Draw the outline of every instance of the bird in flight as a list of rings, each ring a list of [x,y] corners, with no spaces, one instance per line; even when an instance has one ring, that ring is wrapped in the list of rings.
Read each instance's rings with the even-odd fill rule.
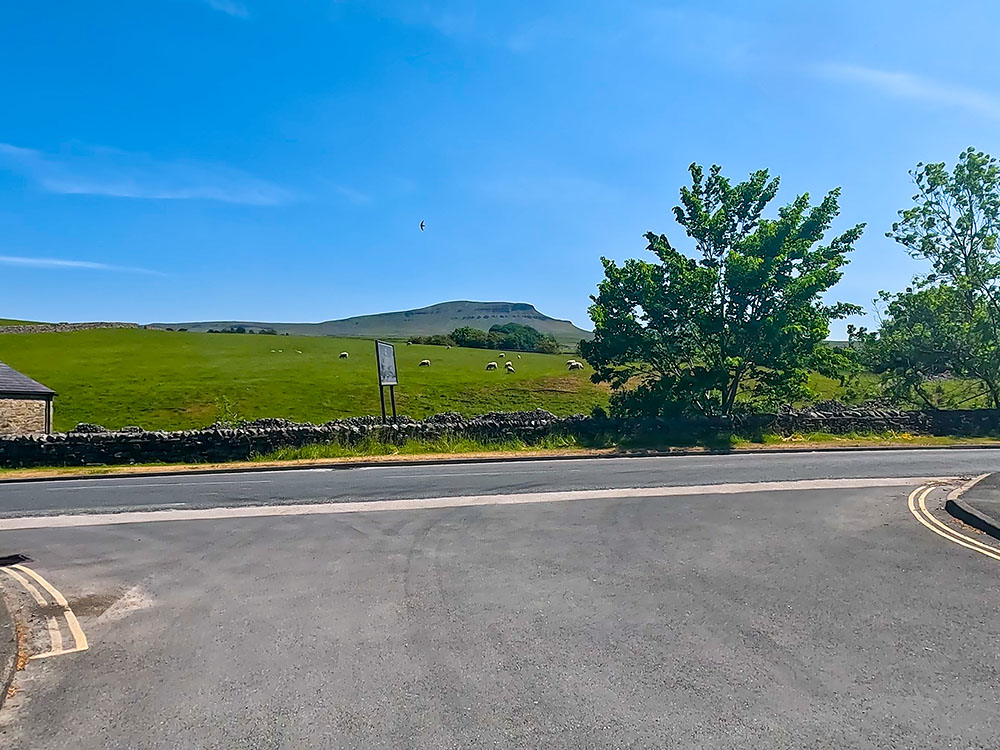
[[[421,231],[425,231],[425,223],[422,219],[419,225],[419,226],[419,227]]]

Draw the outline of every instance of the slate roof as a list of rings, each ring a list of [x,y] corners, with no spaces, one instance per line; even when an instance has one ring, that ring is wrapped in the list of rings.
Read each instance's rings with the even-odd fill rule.
[[[15,370],[2,362],[0,362],[0,395],[13,395],[33,397],[47,397],[54,396],[55,392],[51,389]]]

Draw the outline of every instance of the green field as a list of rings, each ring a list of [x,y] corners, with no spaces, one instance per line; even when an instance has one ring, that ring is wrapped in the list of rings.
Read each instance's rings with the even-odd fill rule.
[[[277,417],[320,423],[334,418],[380,413],[372,342],[366,339],[166,332],[141,330],[91,330],[63,333],[0,335],[0,360],[56,390],[55,429],[61,431],[85,421],[113,427],[135,424],[151,429],[197,428],[210,424],[219,416],[220,401],[227,398],[237,416],[244,418]],[[567,372],[565,355],[515,354],[516,374],[484,371],[487,361],[499,360],[496,351],[397,344],[397,361],[401,384],[397,391],[398,412],[417,418],[449,410],[471,415],[497,410],[547,409],[557,414],[589,413],[595,405],[607,405],[608,390],[589,381],[590,370]],[[419,360],[431,359],[431,368],[418,368]],[[351,354],[348,360],[337,359],[342,350]]]
[[[28,325],[35,324],[35,321],[28,321],[13,319],[8,319],[0,318],[0,326]]]

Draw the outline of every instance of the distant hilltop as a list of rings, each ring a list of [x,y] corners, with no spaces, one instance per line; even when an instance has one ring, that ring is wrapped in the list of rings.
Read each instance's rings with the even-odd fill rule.
[[[487,331],[492,325],[502,325],[513,322],[531,326],[540,332],[553,335],[561,344],[576,344],[579,340],[592,338],[593,334],[576,326],[570,321],[552,318],[538,311],[532,304],[524,303],[498,302],[453,301],[441,303],[418,309],[359,316],[316,323],[286,323],[243,321],[215,321],[176,323],[156,323],[146,326],[155,329],[182,328],[191,331],[221,330],[241,325],[248,330],[273,329],[280,334],[377,338],[402,338],[448,333],[464,325]]]

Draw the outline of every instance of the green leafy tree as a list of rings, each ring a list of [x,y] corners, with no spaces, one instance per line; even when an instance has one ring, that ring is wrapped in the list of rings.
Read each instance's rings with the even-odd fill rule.
[[[465,326],[454,330],[449,337],[460,347],[486,348],[488,345],[488,335],[486,331],[476,328]]]
[[[890,392],[898,398],[916,400],[932,407],[957,406],[982,397],[994,408],[1000,408],[1000,230],[1000,168],[996,159],[970,148],[963,152],[950,174],[944,163],[920,164],[910,173],[917,188],[913,206],[902,211],[887,236],[902,244],[913,257],[929,262],[930,272],[914,279],[912,286],[897,294],[882,292],[879,297],[884,309],[879,330],[874,335],[862,330],[851,332],[861,343],[867,365],[884,376]],[[954,377],[972,384],[972,390],[959,388],[944,390],[934,385],[943,377]]]
[[[491,348],[504,349],[527,352],[555,353],[559,352],[559,345],[555,338],[548,334],[543,334],[533,327],[516,323],[496,324],[491,327],[488,335]]]
[[[493,325],[488,332],[469,326],[455,329],[450,335],[449,339],[459,346],[477,348],[504,349],[516,351],[550,353],[556,353],[560,350],[557,340],[550,335],[541,333],[533,327],[515,323]],[[425,339],[421,343],[428,343]]]
[[[611,405],[620,414],[700,413],[706,415],[730,415],[738,408],[773,407],[808,395],[807,379],[810,368],[832,375],[850,367],[850,353],[825,346],[831,320],[859,312],[855,305],[823,303],[822,295],[840,280],[848,256],[864,227],[856,226],[823,245],[821,241],[839,212],[837,189],[813,207],[807,194],[779,209],[776,220],[763,218],[764,210],[776,196],[780,182],[761,169],[734,186],[714,165],[706,176],[701,166],[691,165],[692,187],[681,188],[681,205],[673,209],[677,221],[694,243],[694,258],[677,250],[664,234],[647,233],[648,248],[658,262],[630,259],[620,266],[604,257],[605,276],[589,310],[596,330],[593,340],[581,342],[581,353],[595,369],[594,382],[608,382],[616,390]]]

